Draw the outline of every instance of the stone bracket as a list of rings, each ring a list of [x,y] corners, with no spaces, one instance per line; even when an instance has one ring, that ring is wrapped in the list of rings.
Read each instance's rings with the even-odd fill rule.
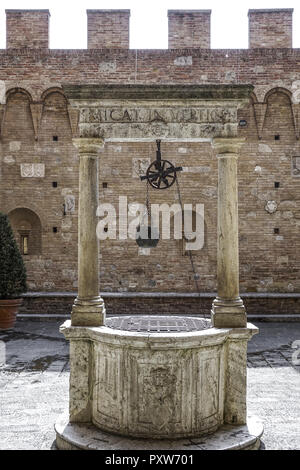
[[[36,140],[38,140],[38,132],[40,125],[42,116],[43,108],[43,104],[41,103],[31,103],[30,105],[32,120],[34,129],[35,139]]]
[[[300,104],[292,104],[292,114],[295,132],[296,139],[299,140],[300,134]]]
[[[254,112],[257,130],[258,138],[262,140],[262,133],[265,121],[265,119],[267,108],[267,104],[265,103],[255,103],[253,104],[254,108]]]
[[[72,136],[73,137],[75,137],[78,133],[79,114],[79,110],[74,108],[70,105],[68,105],[68,114],[71,128]]]

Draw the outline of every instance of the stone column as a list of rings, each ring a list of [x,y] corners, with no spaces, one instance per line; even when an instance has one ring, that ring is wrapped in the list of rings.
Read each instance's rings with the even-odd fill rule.
[[[218,163],[218,219],[217,252],[217,272],[218,294],[216,299],[214,300],[211,313],[212,323],[214,327],[222,328],[231,327],[246,327],[247,323],[247,318],[245,308],[242,300],[239,295],[239,263],[238,240],[238,203],[237,180],[237,167],[238,153],[240,148],[244,142],[244,139],[238,138],[214,138],[212,144],[217,153]]]
[[[105,308],[103,300],[99,294],[99,242],[97,238],[96,231],[97,222],[96,213],[99,201],[98,176],[98,151],[103,145],[103,140],[96,138],[74,138],[73,142],[79,152],[80,163],[79,172],[79,211],[78,234],[78,295],[74,303],[72,310],[71,321],[73,326],[100,326],[104,324],[105,318]]]

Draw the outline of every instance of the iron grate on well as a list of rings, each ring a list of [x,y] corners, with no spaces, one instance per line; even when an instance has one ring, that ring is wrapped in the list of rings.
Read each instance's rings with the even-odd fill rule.
[[[211,327],[211,321],[203,318],[197,318],[178,316],[145,316],[139,315],[137,316],[111,317],[106,319],[106,326],[110,328],[127,331],[161,333],[187,332],[200,331]]]

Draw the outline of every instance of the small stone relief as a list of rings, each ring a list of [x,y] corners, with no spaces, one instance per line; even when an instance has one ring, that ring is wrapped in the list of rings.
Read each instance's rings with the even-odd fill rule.
[[[293,156],[292,159],[292,176],[300,176],[300,156]]]
[[[21,171],[21,177],[37,177],[41,178],[45,177],[45,164],[37,163],[30,163],[26,164],[22,164],[20,165]]]
[[[109,73],[116,72],[117,66],[116,61],[108,61],[106,62],[100,62],[99,67],[99,72],[105,73]]]
[[[9,150],[12,151],[19,151],[21,148],[21,142],[17,141],[13,141],[9,143]]]
[[[300,80],[295,80],[292,84],[292,98],[294,103],[300,103]]]
[[[149,256],[151,253],[151,248],[143,248],[139,247],[138,251],[138,255],[147,256]]]
[[[265,208],[265,209],[268,213],[272,214],[276,212],[278,206],[277,205],[276,201],[267,201]]]
[[[73,214],[75,211],[75,196],[73,195],[66,195],[65,198],[65,212],[71,214]]]
[[[3,159],[4,163],[9,164],[14,164],[15,162],[15,158],[12,156],[5,156]]]
[[[176,57],[174,61],[174,65],[183,66],[189,66],[193,64],[193,60],[192,56],[179,56],[181,57]]]
[[[150,404],[149,402],[149,412],[148,416],[152,418],[152,424],[154,429],[167,431],[171,424],[174,416],[174,409],[176,405],[174,402],[174,391],[176,388],[177,378],[175,374],[173,374],[170,367],[160,366],[162,367],[152,367],[148,376],[145,376],[144,381],[144,395],[152,399]]]
[[[6,98],[6,90],[5,81],[1,80],[0,81],[0,104],[5,104]]]
[[[133,158],[132,161],[132,177],[134,178],[138,178],[143,175],[145,175],[148,168],[150,164],[150,158]]]

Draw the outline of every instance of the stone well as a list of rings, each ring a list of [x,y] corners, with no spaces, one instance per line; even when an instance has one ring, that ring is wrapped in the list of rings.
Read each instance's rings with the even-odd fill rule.
[[[71,367],[71,391],[70,416],[77,421],[79,416],[87,419],[100,429],[113,433],[140,438],[168,439],[194,437],[214,432],[225,423],[238,425],[246,423],[246,354],[247,342],[258,329],[250,324],[247,328],[216,329],[210,327],[210,321],[191,317],[170,317],[136,316],[134,317],[114,317],[107,320],[106,326],[91,328],[71,327],[68,321],[61,329],[71,344]]]
[[[191,446],[214,449],[258,448],[262,425],[247,418],[246,401],[246,376],[247,342],[259,330],[247,322],[247,315],[239,291],[237,165],[239,150],[244,141],[237,136],[237,110],[246,104],[253,88],[249,85],[205,85],[201,86],[141,85],[68,85],[63,88],[73,108],[78,111],[79,135],[73,140],[80,156],[79,203],[78,294],[72,310],[71,322],[66,322],[60,329],[70,342],[70,403],[68,415],[56,423],[57,447],[64,449],[75,448],[92,449],[146,448],[145,439],[149,448],[156,449],[161,439],[166,443],[163,448],[176,449]],[[99,243],[96,236],[98,192],[98,153],[104,141],[153,141],[158,137],[166,141],[209,140],[216,151],[218,162],[218,222],[217,235],[218,247],[217,266],[218,294],[212,305],[211,320],[187,316],[135,316],[106,318],[105,304],[99,293]],[[202,441],[197,445],[193,440],[200,436]],[[115,442],[113,435],[125,436]]]

